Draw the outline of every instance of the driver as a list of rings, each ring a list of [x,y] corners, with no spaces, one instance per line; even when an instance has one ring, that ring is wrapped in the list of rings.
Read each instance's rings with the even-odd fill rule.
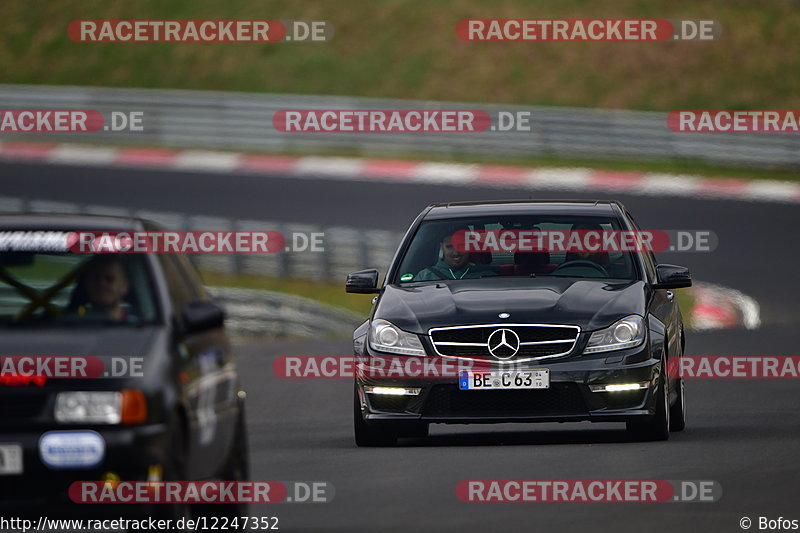
[[[450,279],[473,279],[485,276],[493,276],[498,274],[490,267],[483,265],[477,265],[470,261],[470,253],[459,250],[453,245],[451,235],[444,237],[440,244],[440,251],[441,259],[433,266],[423,269],[415,276],[414,281],[421,281]]]
[[[114,255],[103,254],[96,256],[89,261],[83,274],[82,279],[86,293],[86,303],[77,307],[76,312],[82,316],[103,318],[125,323],[135,321],[135,317],[129,314],[124,301],[130,289],[130,283],[120,258]]]
[[[571,261],[582,260],[591,261],[602,266],[608,264],[609,260],[608,252],[606,251],[589,252],[589,251],[582,250],[575,252],[567,252],[565,259],[565,263]],[[581,223],[573,225],[571,231],[587,231],[598,232],[602,237],[604,230],[600,224],[592,223]]]

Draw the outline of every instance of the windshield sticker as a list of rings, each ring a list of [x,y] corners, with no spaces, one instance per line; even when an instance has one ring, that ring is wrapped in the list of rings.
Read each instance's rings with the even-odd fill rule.
[[[19,252],[29,251],[32,252],[42,252],[46,251],[59,252],[68,252],[70,244],[68,238],[71,232],[44,231],[0,231],[0,251]]]

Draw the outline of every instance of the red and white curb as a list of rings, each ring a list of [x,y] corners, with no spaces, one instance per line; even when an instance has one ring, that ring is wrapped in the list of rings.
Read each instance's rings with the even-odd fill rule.
[[[65,164],[146,168],[163,170],[215,172],[220,173],[286,174],[299,177],[410,183],[488,186],[542,190],[550,189],[648,195],[667,195],[688,197],[790,203],[800,203],[800,183],[771,180],[751,180],[656,173],[596,170],[584,168],[536,168],[517,166],[465,164],[399,160],[309,156],[284,156],[201,150],[179,150],[148,148],[116,148],[68,143],[43,143],[16,141],[0,142],[0,160],[31,161]]]
[[[737,290],[713,284],[701,282],[695,283],[691,289],[693,300],[693,306],[690,312],[690,319],[691,329],[697,331],[703,331],[741,327],[751,330],[759,327],[761,323],[759,305],[752,297],[748,296]]]

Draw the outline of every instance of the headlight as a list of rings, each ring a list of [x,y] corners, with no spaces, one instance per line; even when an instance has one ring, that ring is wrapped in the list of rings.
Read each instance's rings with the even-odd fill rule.
[[[596,331],[592,334],[586,347],[584,350],[584,354],[616,350],[638,346],[642,343],[645,337],[645,331],[642,317],[636,315],[632,315],[618,321],[611,326],[605,329]]]
[[[407,355],[412,355],[425,356],[424,349],[417,335],[401,330],[386,320],[378,319],[371,323],[369,338],[370,347],[377,351]]]
[[[121,391],[73,391],[59,392],[56,397],[54,418],[60,423],[130,424],[137,424],[145,421],[147,416],[147,409],[146,400],[142,392],[138,390],[125,389]]]
[[[55,413],[56,422],[67,423],[91,423],[118,424],[121,420],[122,392],[111,391],[59,392],[56,398]]]

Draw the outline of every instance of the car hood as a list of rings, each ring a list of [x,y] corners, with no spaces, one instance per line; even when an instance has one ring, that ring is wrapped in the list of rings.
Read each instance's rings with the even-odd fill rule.
[[[154,337],[161,328],[156,326],[140,327],[121,327],[82,327],[58,328],[21,327],[0,329],[0,355],[9,356],[52,355],[117,356],[146,356]]]
[[[65,379],[46,377],[20,383],[4,375],[0,377],[0,398],[11,405],[23,397],[29,407],[35,405],[39,411],[39,417],[26,416],[9,419],[8,424],[19,424],[23,427],[52,427],[52,406],[46,398],[53,393],[62,391],[139,389],[149,398],[160,398],[165,386],[165,370],[170,361],[168,349],[169,329],[163,326],[123,327],[81,327],[64,328],[18,327],[0,329],[0,356],[77,356],[96,357],[102,360],[101,374],[94,377],[72,377]],[[98,369],[93,361],[88,368]],[[152,404],[156,408],[161,399]],[[7,361],[3,359],[4,370]]]
[[[143,389],[158,387],[162,382],[152,377],[162,375],[164,366],[169,363],[166,351],[168,334],[164,326],[149,326],[145,327],[107,327],[39,328],[8,328],[0,330],[0,356],[79,356],[96,357],[102,360],[104,371],[132,368],[126,364],[112,363],[111,357],[117,357],[131,364],[133,359],[141,359],[136,375],[119,374],[97,379],[78,377],[67,379],[47,378],[41,388],[24,386],[34,390],[28,392],[33,394],[38,390],[45,392],[49,390],[116,389],[128,386]],[[0,380],[0,395],[13,394],[19,388]],[[151,376],[146,380],[142,380],[141,376]]]
[[[412,286],[387,285],[380,299],[374,317],[388,320],[403,330],[425,334],[433,327],[492,323],[533,323],[578,325],[583,332],[600,329],[608,326],[618,319],[631,314],[644,315],[646,307],[645,284],[640,281],[620,281],[550,277],[533,278],[486,278],[471,280],[448,281]],[[509,313],[509,317],[503,320],[497,316],[501,313]]]

